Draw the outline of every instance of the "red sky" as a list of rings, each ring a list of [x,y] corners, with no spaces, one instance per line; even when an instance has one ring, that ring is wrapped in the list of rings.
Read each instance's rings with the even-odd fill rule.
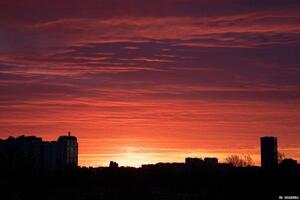
[[[24,134],[41,136],[46,140],[52,140],[70,131],[79,138],[79,164],[87,166],[106,166],[111,159],[123,165],[138,166],[143,163],[170,162],[181,162],[188,156],[200,157],[217,156],[221,160],[229,154],[250,154],[259,165],[259,136],[271,135],[279,137],[279,149],[289,157],[300,160],[300,2],[296,0],[217,0],[213,1],[187,0],[154,0],[150,1],[130,0],[2,0],[0,4],[0,138]]]

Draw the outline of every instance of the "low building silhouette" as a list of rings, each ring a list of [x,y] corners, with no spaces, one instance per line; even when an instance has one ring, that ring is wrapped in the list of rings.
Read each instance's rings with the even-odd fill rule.
[[[277,166],[278,162],[278,157],[277,142],[277,138],[275,137],[261,137],[261,164],[262,168],[269,169],[274,168]]]
[[[191,158],[189,157],[185,159],[185,162],[186,170],[190,172],[197,171],[212,171],[220,169],[220,165],[217,158],[211,158],[207,157],[203,159],[201,158]]]
[[[283,165],[292,166],[297,166],[297,160],[296,160],[290,158],[286,158],[288,159],[284,159],[281,164]]]
[[[204,161],[202,158],[195,158],[187,157],[189,158],[185,158],[185,163],[187,166],[194,167],[198,166],[203,165]]]
[[[110,160],[109,168],[118,168],[119,166],[117,162],[111,161]]]
[[[217,166],[218,164],[218,159],[213,157],[208,157],[204,158],[204,163],[211,166]]]
[[[205,165],[216,166],[218,165],[218,159],[213,157],[205,157],[204,159],[200,158],[191,158],[189,157],[185,159],[185,164],[188,166],[201,166]]]
[[[64,170],[68,168],[76,168],[78,165],[78,147],[77,138],[73,136],[72,137],[69,132],[68,136],[62,136],[56,141],[43,141],[41,137],[29,136],[10,137],[5,140],[0,140],[0,161],[1,165],[0,168],[11,171],[30,171],[34,172],[49,171],[59,171]]]
[[[299,167],[298,166],[297,160],[295,160],[291,158],[286,158],[288,159],[284,159],[281,163],[281,167],[282,167],[286,170],[295,170]]]

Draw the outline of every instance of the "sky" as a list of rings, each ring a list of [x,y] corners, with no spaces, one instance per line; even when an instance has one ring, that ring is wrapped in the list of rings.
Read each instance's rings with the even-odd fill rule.
[[[69,131],[79,139],[79,166],[107,166],[112,159],[125,166],[139,166],[145,163],[168,162],[183,162],[185,157],[218,157],[220,161],[232,154],[245,155],[250,154],[258,165],[260,161],[259,137],[269,135],[278,137],[280,151],[300,162],[300,2],[296,0],[148,0],[0,0],[0,138],[23,135],[35,135],[47,140],[55,140]]]

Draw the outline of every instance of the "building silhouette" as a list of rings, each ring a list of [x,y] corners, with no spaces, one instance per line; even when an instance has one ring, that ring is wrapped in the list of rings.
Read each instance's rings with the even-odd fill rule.
[[[261,137],[261,164],[262,168],[270,169],[276,167],[278,163],[278,157],[277,142],[277,138],[275,137]]]
[[[189,166],[201,166],[205,165],[214,166],[218,165],[218,159],[213,157],[214,158],[206,157],[204,159],[200,158],[195,158],[187,157],[189,158],[185,158],[185,164]]]
[[[68,168],[76,168],[78,165],[78,147],[77,138],[69,133],[68,136],[60,136],[57,141],[43,141],[41,137],[29,136],[10,137],[5,140],[0,140],[0,161],[1,165],[0,168],[11,171],[30,171],[34,172],[49,171],[60,171],[64,170]]]
[[[75,136],[71,136],[69,131],[68,136],[60,136],[57,142],[58,155],[59,161],[59,167],[63,169],[68,168],[66,167],[72,168],[76,168],[78,165],[78,146],[77,139]]]
[[[109,167],[110,168],[118,168],[119,166],[117,162],[111,161],[110,160]]]
[[[298,163],[296,162],[298,161],[291,158],[286,158],[288,159],[284,159],[281,164],[283,167],[291,169],[292,168],[296,168]]]

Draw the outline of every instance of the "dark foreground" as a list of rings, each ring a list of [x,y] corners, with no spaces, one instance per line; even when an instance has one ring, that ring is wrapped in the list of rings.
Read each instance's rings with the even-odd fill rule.
[[[89,169],[83,168],[74,171],[52,174],[43,174],[35,175],[28,173],[1,173],[0,185],[1,195],[0,199],[7,200],[21,200],[25,199],[36,200],[54,200],[58,199],[83,200],[117,200],[121,199],[156,200],[185,200],[212,199],[216,200],[223,199],[280,199],[283,195],[283,199],[288,198],[299,198],[300,190],[300,178],[299,167],[296,169],[278,169],[271,171],[264,171],[257,167],[241,168],[230,168],[225,170],[203,169],[185,170],[167,167],[149,168],[151,169],[119,168],[114,169],[108,168]]]

